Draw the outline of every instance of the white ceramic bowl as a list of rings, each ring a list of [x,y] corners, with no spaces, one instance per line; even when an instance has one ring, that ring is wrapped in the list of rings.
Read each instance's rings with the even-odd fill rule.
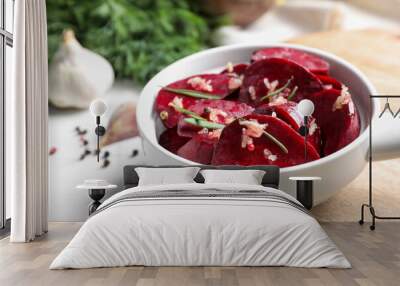
[[[143,89],[140,98],[137,108],[137,122],[142,141],[147,163],[160,165],[167,164],[188,165],[197,163],[185,159],[170,152],[159,145],[157,139],[163,127],[154,109],[154,102],[160,87],[188,76],[215,70],[221,70],[229,61],[235,63],[248,62],[253,51],[267,47],[289,47],[301,50],[319,56],[330,63],[330,73],[341,82],[348,86],[360,114],[361,126],[361,132],[358,138],[349,145],[330,155],[315,161],[300,165],[281,169],[281,189],[293,195],[295,194],[295,184],[287,179],[292,176],[319,176],[323,179],[315,183],[314,201],[315,205],[327,199],[354,179],[364,167],[367,161],[368,141],[369,95],[376,94],[376,90],[369,80],[355,67],[342,59],[329,53],[319,50],[297,45],[280,44],[278,45],[235,45],[216,48],[203,51],[184,58],[170,65],[157,74]],[[373,99],[372,114],[375,119],[380,109],[379,100]],[[384,145],[381,151],[385,151]]]

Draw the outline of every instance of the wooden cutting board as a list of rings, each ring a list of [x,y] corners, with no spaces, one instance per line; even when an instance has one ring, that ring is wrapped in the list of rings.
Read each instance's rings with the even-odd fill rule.
[[[289,41],[287,42],[300,44],[321,49],[337,55],[343,58],[361,69],[373,83],[376,87],[379,93],[386,94],[400,95],[400,31],[389,31],[374,29],[367,30],[335,31],[317,33],[304,36]]]
[[[318,48],[336,54],[353,64],[363,71],[376,87],[380,94],[400,95],[400,31],[387,31],[372,29],[374,30],[342,31],[335,31],[313,34],[294,39],[288,42]],[[315,207],[312,212],[320,221],[349,221],[356,222],[360,217],[360,205],[368,201],[368,171],[366,167],[363,171],[352,183],[325,202]],[[378,215],[395,216],[400,215],[400,158],[386,161],[374,162],[374,203]],[[391,106],[399,106],[399,100],[391,102]],[[368,213],[367,220],[371,218]]]

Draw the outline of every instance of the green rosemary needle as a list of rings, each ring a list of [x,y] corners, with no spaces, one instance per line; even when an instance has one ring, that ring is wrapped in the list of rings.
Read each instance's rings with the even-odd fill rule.
[[[287,98],[287,100],[292,100],[292,99],[295,95],[298,89],[298,88],[299,87],[295,86]]]
[[[196,113],[187,109],[180,107],[174,104],[169,105],[174,108],[177,112],[184,114],[196,119],[201,120],[207,120]]]
[[[211,129],[221,129],[225,127],[225,125],[213,122],[208,121],[203,119],[191,118],[185,118],[184,121],[190,124],[204,128]]]
[[[212,100],[222,99],[218,96],[214,95],[197,91],[185,89],[179,89],[167,87],[162,87],[164,90],[178,94],[192,97],[204,99],[214,99]]]
[[[288,154],[288,150],[283,143],[282,143],[275,137],[271,134],[266,131],[263,131],[264,134],[280,148],[284,153]]]
[[[286,89],[290,84],[293,79],[293,77],[291,77],[287,82],[285,85],[278,89],[272,92],[270,92],[265,96],[260,99],[260,101],[262,101],[270,97],[272,97],[279,94],[280,93]]]

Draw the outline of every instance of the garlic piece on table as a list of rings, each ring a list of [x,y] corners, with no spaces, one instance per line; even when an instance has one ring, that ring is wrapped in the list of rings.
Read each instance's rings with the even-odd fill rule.
[[[63,41],[54,57],[49,69],[49,101],[55,106],[61,108],[79,108],[83,109],[88,108],[92,100],[98,96],[102,95],[111,87],[114,80],[114,72],[109,62],[101,56],[87,49],[83,48],[76,39],[72,30],[66,30],[63,35]]]
[[[116,108],[112,115],[107,127],[105,135],[101,138],[100,146],[102,147],[130,138],[134,137],[139,135],[137,127],[136,118],[136,104],[132,102],[125,102]]]

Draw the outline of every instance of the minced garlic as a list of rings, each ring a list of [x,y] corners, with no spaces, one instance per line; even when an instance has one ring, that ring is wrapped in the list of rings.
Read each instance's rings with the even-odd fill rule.
[[[181,98],[177,96],[176,95],[173,99],[168,105],[175,108],[175,107],[182,108],[183,108],[183,98]]]
[[[229,124],[233,122],[234,120],[235,122],[235,117],[226,117],[224,122],[225,124]]]
[[[204,78],[198,77],[192,77],[186,82],[190,85],[195,89],[204,91],[211,92],[213,91],[213,88],[211,84],[211,80],[205,80]]]
[[[352,100],[349,104],[349,115],[353,115],[355,112],[354,102],[353,104]]]
[[[264,84],[266,87],[267,89],[268,87],[268,92],[272,92],[275,91],[276,87],[279,85],[279,81],[277,80],[273,80],[275,81],[270,82],[268,78],[264,78],[263,80]]]
[[[256,100],[256,92],[254,86],[249,86],[248,91],[250,95],[251,100],[254,100],[252,101]]]
[[[309,130],[309,135],[313,135],[318,127],[315,121],[315,119],[313,119],[310,125]]]
[[[203,128],[196,133],[200,134],[208,134],[209,130],[207,128]]]
[[[269,155],[267,159],[271,161],[276,161],[277,159],[277,155]]]
[[[212,108],[208,108],[207,110],[209,114],[209,120],[213,122],[217,122],[222,121],[218,119],[221,117],[225,120],[225,118],[229,115],[226,112],[219,109]]]
[[[239,121],[239,124],[246,127],[245,129],[247,137],[248,136],[252,136],[250,137],[258,138],[262,136],[265,129],[268,125],[269,124],[261,124],[256,120],[243,120]]]
[[[242,83],[242,79],[239,77],[231,77],[229,80],[228,84],[228,88],[231,90],[234,90],[240,87],[241,87]]]
[[[219,129],[215,129],[209,132],[208,133],[208,138],[213,139],[219,139],[219,138],[221,135],[223,128]]]
[[[265,158],[271,161],[276,161],[277,159],[277,155],[273,155],[271,151],[269,149],[265,148],[263,151],[263,154]]]
[[[342,108],[344,105],[348,104],[351,100],[351,96],[348,90],[348,87],[344,85],[342,85],[341,95],[337,97],[336,101],[335,102],[332,107],[332,110],[333,112],[337,110]]]
[[[276,96],[275,96],[270,99],[269,105],[272,106],[280,105],[285,104],[288,102],[286,98],[280,95]]]
[[[242,128],[241,143],[241,148],[246,148],[247,146],[250,142],[248,142],[252,139],[247,135],[246,134],[246,128]]]
[[[233,73],[234,69],[234,67],[232,63],[233,62],[228,62],[226,66],[227,72],[229,73]]]

